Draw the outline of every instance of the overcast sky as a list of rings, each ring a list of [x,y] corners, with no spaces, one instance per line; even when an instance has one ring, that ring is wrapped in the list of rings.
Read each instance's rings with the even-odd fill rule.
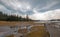
[[[25,17],[26,14],[30,15],[29,16],[29,18],[36,20],[45,20],[56,19],[60,19],[60,0],[0,0],[0,11],[2,11],[2,12],[7,14],[10,15],[16,15]]]

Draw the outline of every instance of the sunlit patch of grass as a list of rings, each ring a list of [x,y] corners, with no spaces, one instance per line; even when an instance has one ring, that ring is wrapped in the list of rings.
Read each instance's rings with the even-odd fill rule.
[[[14,37],[14,35],[12,34],[10,35],[4,36],[7,37]]]
[[[47,33],[43,26],[35,26],[37,27],[32,27],[32,31],[25,37],[50,37],[50,35],[48,31]],[[36,29],[36,30],[33,29],[37,28]]]

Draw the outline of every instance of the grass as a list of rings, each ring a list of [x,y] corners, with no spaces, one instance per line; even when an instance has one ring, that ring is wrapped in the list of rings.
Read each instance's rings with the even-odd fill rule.
[[[10,35],[4,36],[7,37],[14,37],[14,35],[12,34]]]
[[[0,21],[0,26],[4,26],[9,25],[9,26],[14,25],[12,26],[23,24],[30,24],[34,22],[30,22],[18,21]]]
[[[50,37],[50,36],[49,32],[46,32],[43,26],[36,26],[38,27],[34,27],[31,29],[36,28],[38,29],[34,31],[34,30],[29,33],[26,37]]]
[[[14,26],[23,24],[26,25],[32,25],[39,24],[39,25],[44,23],[34,23],[34,21],[0,21],[0,26]]]
[[[30,33],[29,33],[25,36],[23,37],[50,37],[50,35],[48,31],[47,33],[44,26],[37,26],[30,28],[32,29]],[[5,36],[8,37],[14,37],[14,35],[7,35],[9,36]]]
[[[35,26],[31,28],[31,32],[26,35],[25,37],[50,37],[50,35],[48,31],[47,33],[44,26]],[[4,21],[0,21],[0,26],[9,25],[9,26],[12,25],[18,25],[25,24],[23,25],[27,24],[25,25],[29,24],[32,25],[33,24],[34,25],[38,23],[28,22],[10,22]],[[8,37],[14,37],[14,35],[7,35],[9,36],[5,36]],[[39,25],[41,24],[40,22]]]

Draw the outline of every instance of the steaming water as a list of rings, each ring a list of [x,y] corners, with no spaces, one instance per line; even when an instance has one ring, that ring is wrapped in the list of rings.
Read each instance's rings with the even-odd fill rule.
[[[0,37],[5,37],[7,35],[13,34],[17,37],[19,36],[18,29],[22,29],[27,28],[28,32],[26,33],[30,33],[30,31],[31,27],[36,26],[44,26],[42,25],[28,25],[26,26],[22,25],[20,26],[16,26],[12,28],[10,27],[12,26],[0,26],[0,30],[1,34],[0,32]],[[21,35],[22,35],[22,34],[21,33]]]
[[[0,37],[5,37],[6,35],[15,34],[15,36],[18,36],[19,35],[18,30],[19,29],[27,28],[28,30],[28,32],[30,32],[30,28],[33,26],[26,26],[28,27],[24,26],[17,26],[13,28],[10,28],[10,26],[0,26]]]

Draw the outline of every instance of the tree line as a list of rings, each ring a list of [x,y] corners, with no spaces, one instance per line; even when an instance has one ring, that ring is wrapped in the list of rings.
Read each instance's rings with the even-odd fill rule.
[[[0,21],[32,21],[32,19],[22,18],[22,16],[19,16],[21,17],[11,15],[3,14],[1,11],[0,14]]]

